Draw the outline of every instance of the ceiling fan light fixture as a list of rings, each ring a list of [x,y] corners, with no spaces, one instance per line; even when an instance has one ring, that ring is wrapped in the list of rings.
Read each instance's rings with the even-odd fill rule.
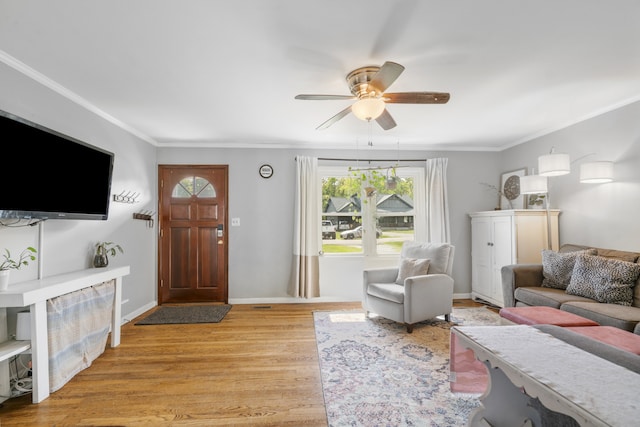
[[[385,108],[385,103],[382,99],[378,98],[364,98],[360,99],[353,104],[351,109],[354,115],[358,118],[365,121],[369,121],[377,118],[384,112]]]

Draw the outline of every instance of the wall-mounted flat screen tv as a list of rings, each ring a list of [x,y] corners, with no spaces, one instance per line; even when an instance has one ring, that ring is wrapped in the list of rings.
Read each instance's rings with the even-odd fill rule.
[[[0,218],[37,219],[67,219],[106,220],[108,216],[114,158],[114,154],[42,126],[7,112],[0,110],[0,135],[2,135],[0,177],[3,189],[0,193]]]

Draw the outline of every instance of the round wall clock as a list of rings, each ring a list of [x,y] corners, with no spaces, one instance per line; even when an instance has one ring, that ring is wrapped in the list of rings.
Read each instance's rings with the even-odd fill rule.
[[[260,176],[264,178],[270,178],[273,174],[273,167],[267,164],[263,164],[265,165],[260,166],[259,171]]]

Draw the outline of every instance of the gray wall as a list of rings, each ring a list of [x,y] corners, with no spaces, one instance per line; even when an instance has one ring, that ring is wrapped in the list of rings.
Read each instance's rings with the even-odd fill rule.
[[[157,227],[147,228],[145,222],[132,219],[132,213],[144,210],[157,210],[157,164],[228,164],[230,174],[229,217],[241,219],[241,226],[229,229],[229,294],[231,303],[270,301],[291,301],[286,292],[291,263],[295,156],[397,158],[397,152],[373,151],[369,153],[328,150],[262,149],[227,149],[211,148],[193,149],[157,148],[7,66],[0,63],[0,108],[79,139],[114,152],[116,156],[113,186],[113,193],[129,190],[143,193],[139,203],[135,205],[112,203],[109,221],[46,221],[43,226],[42,273],[46,276],[90,267],[94,242],[111,239],[125,247],[125,253],[110,260],[113,265],[131,265],[131,275],[124,279],[123,312],[126,319],[141,313],[157,303]],[[551,179],[552,206],[561,209],[560,241],[640,251],[640,232],[636,215],[640,207],[640,129],[637,123],[640,116],[639,102],[500,152],[401,152],[401,158],[447,157],[452,239],[457,251],[454,264],[455,294],[465,297],[470,291],[470,212],[494,209],[497,197],[482,186],[482,182],[498,184],[502,172],[525,167],[536,167],[537,156],[547,153],[552,146],[576,159],[588,153],[599,153],[583,160],[615,160],[616,183],[596,185],[578,184],[578,160],[571,175]],[[361,270],[373,262],[351,257],[346,259],[322,259],[323,300],[359,300]],[[39,239],[37,227],[15,228],[0,227],[0,249],[7,247],[16,252],[26,245],[36,245]],[[37,265],[32,265],[12,275],[12,283],[38,277]],[[275,169],[274,177],[267,180],[258,177],[258,166],[270,163]],[[28,141],[14,141],[23,145],[28,156]],[[395,261],[382,259],[375,262],[390,263]]]
[[[0,108],[62,133],[115,153],[112,193],[117,194],[124,190],[140,192],[140,203],[126,204],[111,202],[108,221],[46,220],[40,227],[0,227],[0,249],[9,248],[12,253],[18,253],[25,247],[43,245],[38,257],[42,265],[41,277],[90,268],[95,243],[103,240],[118,242],[124,249],[125,253],[110,259],[110,265],[131,265],[131,273],[123,281],[123,312],[126,317],[154,306],[156,299],[156,230],[147,228],[145,221],[133,220],[133,213],[143,210],[157,210],[156,194],[157,172],[154,147],[35,81],[0,63]],[[67,192],[73,192],[73,188],[47,188],[47,183],[32,183],[28,181],[29,171],[18,171],[14,183],[5,183],[5,191],[29,191],[29,187],[36,185],[46,191],[63,194]],[[33,263],[27,267],[12,272],[10,283],[39,278],[38,263]],[[23,144],[25,157],[29,156],[29,141],[18,140],[12,141],[4,135],[2,144]],[[81,179],[92,179],[88,176]]]
[[[550,203],[553,208],[561,209],[560,222],[560,243],[572,243],[624,250],[640,251],[640,223],[637,218],[640,207],[640,101],[630,105],[571,126],[535,140],[503,151],[501,163],[508,170],[520,167],[537,168],[537,157],[546,154],[554,147],[556,152],[568,153],[572,160],[570,175],[549,178]],[[599,160],[614,161],[614,182],[603,184],[579,184],[579,167],[582,163]]]
[[[347,151],[275,149],[197,149],[159,148],[158,153],[158,164],[229,164],[229,218],[240,218],[241,226],[229,229],[229,297],[232,302],[288,301],[287,287],[292,257],[294,192],[295,188],[295,156],[306,155],[327,158],[366,158],[393,159],[399,157],[396,151],[353,152]],[[498,153],[477,152],[437,152],[411,151],[402,153],[401,158],[414,159],[440,157],[448,157],[448,193],[450,198],[452,243],[458,248],[454,262],[455,293],[467,295],[470,291],[470,225],[468,213],[477,210],[494,209],[497,198],[478,183],[499,181]],[[323,259],[321,266],[321,300],[360,300],[362,268],[366,263],[357,257],[349,256],[341,259]],[[271,164],[275,171],[273,177],[265,180],[258,175],[258,167],[265,162]],[[395,261],[377,259],[382,263]]]

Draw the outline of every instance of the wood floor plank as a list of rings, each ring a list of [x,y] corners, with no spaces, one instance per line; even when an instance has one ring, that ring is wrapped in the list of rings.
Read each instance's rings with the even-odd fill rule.
[[[345,310],[362,308],[359,302],[340,303],[271,304],[269,308],[259,308],[255,305],[234,305],[222,322],[214,324],[170,325],[134,325],[148,313],[122,326],[120,347],[107,347],[104,353],[63,387],[40,404],[31,404],[31,394],[7,400],[0,408],[0,426],[274,426],[327,426],[327,421],[322,390],[312,313],[316,310]],[[468,300],[455,305],[479,305]]]

